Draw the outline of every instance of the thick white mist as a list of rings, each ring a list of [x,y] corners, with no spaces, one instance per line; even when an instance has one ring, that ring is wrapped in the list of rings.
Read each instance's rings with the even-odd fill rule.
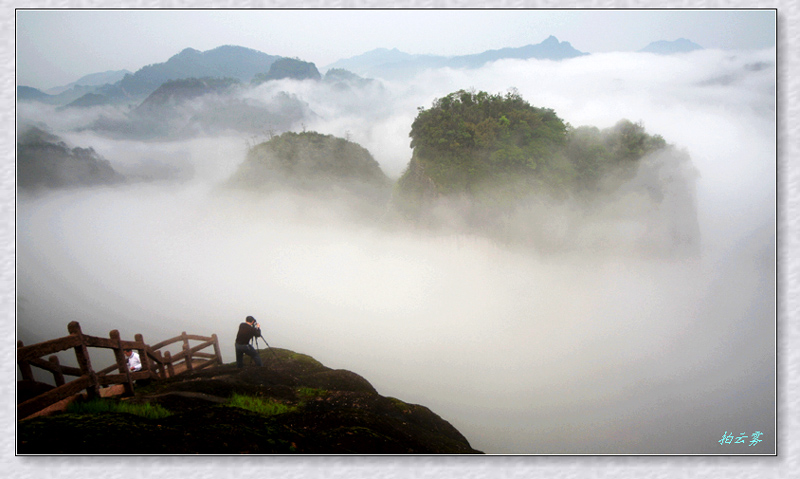
[[[65,335],[68,321],[78,320],[86,333],[102,336],[117,328],[125,338],[141,332],[150,343],[181,333],[219,334],[224,359],[232,362],[234,330],[247,314],[259,319],[270,345],[309,354],[330,367],[352,370],[368,379],[381,394],[427,406],[459,429],[475,448],[491,453],[760,453],[774,451],[775,393],[775,177],[774,64],[758,69],[752,65],[774,60],[774,51],[735,54],[710,51],[675,57],[626,54],[597,55],[561,62],[499,62],[479,70],[426,72],[412,82],[345,96],[309,83],[282,84],[320,115],[306,128],[351,138],[368,148],[387,173],[399,175],[410,157],[408,130],[418,107],[462,87],[497,93],[513,86],[533,105],[552,108],[570,124],[606,127],[623,118],[644,122],[646,129],[687,150],[698,168],[698,207],[703,249],[697,257],[670,259],[595,250],[546,255],[504,247],[478,236],[435,234],[390,221],[366,220],[334,203],[292,193],[258,197],[216,189],[244,159],[245,139],[236,136],[147,143],[110,140],[87,133],[56,132],[79,146],[92,146],[122,171],[142,171],[172,164],[182,172],[172,179],[107,188],[73,190],[17,196],[17,334],[26,344]],[[751,433],[765,432],[764,444],[719,447],[723,432]],[[263,87],[254,96],[274,94]]]

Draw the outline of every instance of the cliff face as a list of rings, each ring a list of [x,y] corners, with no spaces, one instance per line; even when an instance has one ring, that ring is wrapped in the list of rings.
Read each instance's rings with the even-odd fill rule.
[[[424,406],[408,404],[400,400],[379,395],[367,380],[350,371],[329,369],[309,356],[275,348],[261,351],[263,368],[248,364],[243,370],[232,364],[187,374],[167,380],[156,381],[145,387],[137,387],[135,396],[114,401],[163,407],[173,414],[159,419],[151,419],[121,412],[87,413],[66,412],[20,421],[17,428],[18,450],[20,454],[288,454],[443,454],[480,453],[450,424]],[[231,404],[233,395],[245,396],[275,406],[272,413],[256,412]]]

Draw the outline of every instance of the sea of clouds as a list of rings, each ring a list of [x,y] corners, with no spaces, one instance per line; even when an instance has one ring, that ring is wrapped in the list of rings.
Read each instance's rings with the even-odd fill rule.
[[[63,336],[69,321],[79,321],[85,333],[102,336],[117,328],[125,339],[141,332],[150,344],[184,332],[219,335],[225,361],[232,361],[236,326],[249,314],[259,319],[270,345],[308,354],[330,367],[352,370],[370,380],[380,394],[427,406],[461,431],[475,448],[491,453],[773,453],[775,420],[776,171],[775,50],[740,52],[706,50],[675,56],[629,53],[596,54],[559,62],[502,60],[475,70],[431,70],[403,83],[383,80],[363,89],[343,90],[315,82],[276,81],[241,93],[243,99],[267,105],[282,91],[298,98],[316,114],[294,127],[349,138],[367,148],[391,178],[400,177],[411,156],[409,131],[418,109],[459,88],[501,93],[513,88],[533,106],[551,108],[570,125],[606,128],[626,117],[688,152],[697,170],[697,213],[702,235],[699,255],[671,259],[592,249],[545,254],[504,246],[478,235],[436,233],[390,221],[361,217],[334,201],[285,192],[264,196],[228,192],[218,188],[241,164],[255,134],[230,131],[199,137],[140,142],[79,129],[100,117],[125,114],[111,108],[77,112],[20,104],[17,119],[42,122],[74,146],[91,146],[119,171],[131,175],[156,172],[156,180],[115,186],[32,193],[21,191],[17,197],[17,335],[27,344]],[[758,446],[717,443],[724,433],[766,433]]]

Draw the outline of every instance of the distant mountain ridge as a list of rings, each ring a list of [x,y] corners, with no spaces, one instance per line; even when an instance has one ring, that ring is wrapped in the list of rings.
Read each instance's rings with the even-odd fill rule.
[[[170,80],[162,84],[152,93],[133,111],[137,113],[149,112],[163,115],[169,112],[164,110],[172,109],[179,104],[210,93],[223,93],[230,90],[240,83],[235,79],[227,78],[204,77],[206,78],[192,78],[176,80]]]
[[[36,88],[20,85],[17,88],[17,100],[21,102],[30,101],[34,101],[52,105],[64,105],[74,101],[87,94],[95,92],[99,87],[91,86],[76,85],[69,89],[58,94],[49,94]]]
[[[22,101],[35,101],[55,105],[66,105],[77,101],[76,106],[100,105],[104,103],[138,103],[168,81],[192,78],[232,78],[247,84],[257,78],[262,81],[282,76],[296,77],[299,73],[269,74],[275,62],[287,58],[236,45],[224,45],[204,52],[188,47],[164,62],[148,65],[131,74],[127,69],[89,74],[68,85],[43,91],[22,85],[17,86],[17,100]],[[330,64],[321,71],[345,70],[370,78],[401,79],[408,78],[426,69],[441,68],[477,68],[490,62],[505,59],[547,59],[557,61],[590,54],[574,49],[569,42],[561,41],[552,35],[538,44],[489,50],[475,54],[452,56],[409,54],[396,49],[380,48]],[[653,42],[639,51],[668,54],[692,51],[703,48],[687,39],[682,38],[677,40]],[[308,63],[308,71],[302,74],[309,78],[320,79],[314,64],[295,59],[295,63]]]
[[[112,84],[122,79],[125,75],[134,73],[126,69],[121,70],[94,73],[86,75],[73,82],[66,85],[56,87],[45,90],[45,93],[52,95],[57,95],[78,86],[99,86],[107,84]]]
[[[589,54],[574,49],[569,42],[562,42],[552,35],[539,44],[490,50],[475,54],[455,56],[415,55],[402,52],[395,48],[390,50],[385,48],[373,50],[351,58],[340,60],[326,67],[326,69],[343,68],[360,74],[385,78],[402,78],[410,76],[428,68],[477,68],[493,61],[504,59],[539,59],[560,60],[582,56]]]
[[[541,43],[537,44],[514,48],[504,48],[497,50],[490,50],[477,54],[456,57],[450,60],[449,66],[479,67],[486,63],[502,59],[528,59],[533,58],[540,59],[561,60],[581,56],[588,55],[588,53],[581,52],[573,48],[569,42],[560,42],[556,37],[551,35]]]
[[[314,63],[302,61],[303,60],[288,58],[282,58],[272,63],[268,72],[256,74],[252,79],[252,84],[260,84],[268,81],[288,78],[298,80],[303,80],[308,79],[318,81],[322,79],[322,77]]]
[[[132,75],[127,75],[119,82],[104,90],[110,96],[134,96],[149,95],[167,81],[191,78],[233,78],[247,83],[257,74],[267,72],[272,64],[281,57],[267,54],[259,51],[239,46],[225,45],[203,52],[188,47],[165,62],[145,66]]]
[[[51,96],[44,92],[38,89],[31,87],[21,85],[17,87],[17,101],[38,101],[47,102]]]
[[[665,55],[679,53],[684,53],[703,49],[703,47],[685,38],[679,38],[679,39],[672,41],[663,40],[652,42],[638,52],[647,52]]]
[[[390,49],[384,48],[378,48],[359,55],[345,59],[341,59],[325,67],[325,69],[344,69],[354,71],[366,67],[408,62],[423,61],[427,61],[434,62],[448,59],[450,57],[431,55],[411,54],[403,52],[395,48]]]
[[[164,62],[148,65],[132,73],[125,70],[118,72],[107,72],[88,75],[71,84],[71,88],[62,91],[56,94],[49,94],[30,87],[18,86],[18,100],[38,101],[51,104],[64,105],[73,102],[87,94],[92,94],[93,104],[100,104],[96,95],[102,95],[108,104],[129,101],[137,102],[142,100],[168,81],[192,78],[231,78],[244,82],[250,82],[256,75],[268,72],[275,61],[283,57],[264,53],[250,48],[230,45],[225,45],[203,52],[188,47]],[[128,72],[112,83],[96,84],[103,78],[118,78],[119,72]]]

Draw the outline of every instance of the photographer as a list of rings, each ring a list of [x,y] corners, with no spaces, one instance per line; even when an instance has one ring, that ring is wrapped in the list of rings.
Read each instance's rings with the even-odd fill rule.
[[[247,316],[245,323],[240,323],[235,342],[236,361],[238,368],[243,368],[243,355],[246,354],[251,357],[257,366],[262,366],[262,362],[258,353],[249,342],[254,338],[261,336],[260,326],[252,316]]]

